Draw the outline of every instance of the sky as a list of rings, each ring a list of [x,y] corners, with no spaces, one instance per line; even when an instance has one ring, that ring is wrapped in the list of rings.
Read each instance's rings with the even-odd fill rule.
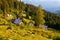
[[[53,11],[60,10],[60,0],[21,0],[25,3],[32,4],[36,6],[41,5],[43,8],[44,9],[48,11],[55,12]]]

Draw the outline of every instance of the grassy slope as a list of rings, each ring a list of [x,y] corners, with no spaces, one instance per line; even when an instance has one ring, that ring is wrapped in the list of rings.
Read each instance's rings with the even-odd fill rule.
[[[6,20],[2,18],[0,18],[0,24],[3,24],[1,25],[0,26],[0,40],[51,40],[55,39],[53,40],[58,39],[60,40],[60,33],[55,31],[55,30],[52,29],[46,30],[40,28],[36,28],[31,26],[22,24],[22,25],[19,26],[14,24],[9,21]]]
[[[51,30],[46,30],[39,28],[37,28],[30,26],[25,25],[17,26],[13,24],[11,26],[7,25],[0,25],[0,40],[53,40],[53,37],[55,40],[56,37],[60,37],[60,34],[59,33],[54,31],[50,29]]]

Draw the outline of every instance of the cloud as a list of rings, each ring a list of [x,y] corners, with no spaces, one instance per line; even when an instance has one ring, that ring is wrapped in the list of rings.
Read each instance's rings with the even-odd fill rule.
[[[22,0],[17,0],[20,1],[24,1]]]
[[[33,0],[28,0],[31,1]]]

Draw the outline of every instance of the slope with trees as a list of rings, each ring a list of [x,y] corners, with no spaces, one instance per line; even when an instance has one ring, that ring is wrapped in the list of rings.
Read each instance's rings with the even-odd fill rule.
[[[54,14],[55,13],[47,12],[47,11],[45,11],[44,9],[43,10],[41,6],[38,6],[38,7],[35,6],[30,4],[26,4],[25,3],[17,0],[0,0],[0,40],[40,40],[41,39],[41,40],[57,40],[57,39],[60,39],[60,33],[59,32],[56,32],[56,30],[50,29],[49,28],[46,30],[41,28],[36,27],[39,26],[41,24],[41,25],[46,25],[51,28],[57,29],[60,28],[60,15],[59,14]],[[21,19],[23,21],[18,25],[14,23],[12,21],[14,21],[15,19]],[[29,25],[29,22],[30,24],[35,24],[33,26],[32,25]],[[11,19],[14,19],[11,21]],[[19,22],[19,21],[18,21]],[[22,22],[23,22],[23,23]],[[22,23],[22,24],[21,23]],[[20,24],[21,24],[21,25]]]

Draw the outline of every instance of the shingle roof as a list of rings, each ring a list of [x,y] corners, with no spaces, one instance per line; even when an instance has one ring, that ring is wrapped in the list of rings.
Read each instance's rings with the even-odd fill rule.
[[[17,24],[18,24],[23,21],[20,19],[15,19],[14,23]]]

